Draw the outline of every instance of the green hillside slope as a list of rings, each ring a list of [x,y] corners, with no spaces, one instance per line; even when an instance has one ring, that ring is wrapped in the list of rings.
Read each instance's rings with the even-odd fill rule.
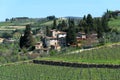
[[[44,65],[28,64],[15,64],[17,65],[1,66],[0,67],[0,80],[119,80],[120,78],[120,69],[116,69],[102,68],[76,68],[68,67],[54,66]]]
[[[119,31],[120,31],[120,17],[116,19],[114,19],[112,18],[109,22],[108,24],[111,28],[116,29]]]

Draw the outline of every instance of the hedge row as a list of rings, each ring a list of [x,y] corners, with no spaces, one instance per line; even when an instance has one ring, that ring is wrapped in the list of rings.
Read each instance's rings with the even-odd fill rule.
[[[89,64],[85,63],[73,63],[67,62],[53,61],[39,60],[33,60],[33,63],[38,64],[44,64],[48,65],[61,66],[72,67],[85,68],[120,68],[120,65],[106,64],[93,64],[87,63]]]

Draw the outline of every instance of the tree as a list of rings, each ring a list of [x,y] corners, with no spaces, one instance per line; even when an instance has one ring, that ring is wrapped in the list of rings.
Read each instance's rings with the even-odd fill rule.
[[[97,18],[97,20],[96,18],[94,23],[95,25],[94,26],[96,27],[96,31],[98,35],[98,38],[102,38],[103,37],[103,33],[104,31],[102,27],[102,24],[101,19]]]
[[[6,18],[5,21],[8,22],[9,20],[10,19]]]
[[[54,20],[55,18],[54,14],[53,16],[47,16],[47,19],[50,20]]]
[[[46,26],[46,36],[50,36],[50,30],[48,26]]]
[[[43,42],[43,48],[47,48],[48,47],[47,40],[45,37],[41,37],[41,41]]]
[[[54,19],[53,24],[53,28],[51,29],[56,29],[57,24],[56,23],[56,19]]]
[[[24,36],[21,36],[20,39],[20,48],[25,48],[29,50],[32,50],[35,44],[35,41],[32,35],[31,26],[32,25],[26,25],[26,28],[24,32]]]
[[[84,15],[83,20],[87,21],[86,20],[86,15]]]
[[[80,20],[79,26],[79,30],[83,32],[88,33],[89,29],[88,31],[88,27],[86,21],[87,20],[82,19],[84,20]]]
[[[104,30],[104,32],[108,32],[109,31],[108,22],[108,17],[107,19],[106,15],[103,15],[101,20],[102,22],[102,27]]]
[[[57,29],[61,31],[66,31],[67,29],[67,24],[64,19],[63,21],[62,19],[62,22],[58,24]]]
[[[65,21],[66,20],[62,20],[62,24],[61,22],[62,26],[63,27],[67,27],[67,25]]]
[[[14,34],[13,32],[13,37],[14,39],[19,40],[21,35],[19,32],[15,32]]]
[[[67,27],[67,22],[66,24],[65,20],[62,20],[61,27],[62,25],[62,31],[66,31]]]
[[[70,20],[70,18],[68,22],[69,22],[69,27],[67,33],[66,40],[67,44],[71,45],[72,44],[76,44],[76,31],[74,23],[74,20]]]
[[[88,14],[87,17],[86,21],[89,32],[88,33],[93,30],[93,20],[91,14]]]

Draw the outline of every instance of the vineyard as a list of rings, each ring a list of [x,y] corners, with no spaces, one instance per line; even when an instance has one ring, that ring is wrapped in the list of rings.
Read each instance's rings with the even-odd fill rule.
[[[56,66],[51,65],[35,64],[30,61],[30,64],[29,62],[23,63],[16,63],[4,65],[0,65],[0,80],[119,80],[120,78],[120,67],[116,68],[98,67],[97,66],[93,67],[88,66],[86,67],[78,67],[68,66],[66,67],[65,65],[61,66],[56,65]],[[72,63],[74,64],[75,61],[75,63],[96,64],[109,64],[114,66],[115,64],[119,65],[120,63],[120,46],[118,45],[114,45],[116,46],[104,47],[98,49],[86,50],[82,52],[75,51],[74,54],[69,54],[65,53],[53,55],[54,56],[45,57],[37,59],[36,60],[49,60],[54,62],[55,61],[62,62],[60,61]]]
[[[76,53],[76,52],[73,54],[62,54],[48,57],[40,58],[38,59],[40,60],[44,60],[57,61],[72,62],[85,63],[89,63],[104,64],[120,64],[120,46],[114,46],[110,47],[105,47],[98,49],[91,50],[87,51],[79,52]]]
[[[5,66],[0,66],[0,80],[119,80],[120,78],[120,69],[116,69],[100,68],[75,68],[67,67],[53,66],[45,65],[35,64],[31,64],[27,63],[29,64],[17,64]]]

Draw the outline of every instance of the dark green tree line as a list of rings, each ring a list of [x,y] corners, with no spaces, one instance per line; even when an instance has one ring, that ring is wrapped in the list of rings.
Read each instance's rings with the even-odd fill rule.
[[[79,25],[79,30],[82,31],[83,31],[87,34],[91,33],[92,32],[97,32],[98,34],[98,38],[103,37],[102,33],[103,34],[105,32],[109,32],[110,30],[109,26],[108,25],[109,17],[108,13],[109,13],[108,11],[106,15],[106,13],[100,18],[92,18],[91,14],[88,14],[87,17],[85,15],[82,20],[81,19],[79,23],[78,27]]]

